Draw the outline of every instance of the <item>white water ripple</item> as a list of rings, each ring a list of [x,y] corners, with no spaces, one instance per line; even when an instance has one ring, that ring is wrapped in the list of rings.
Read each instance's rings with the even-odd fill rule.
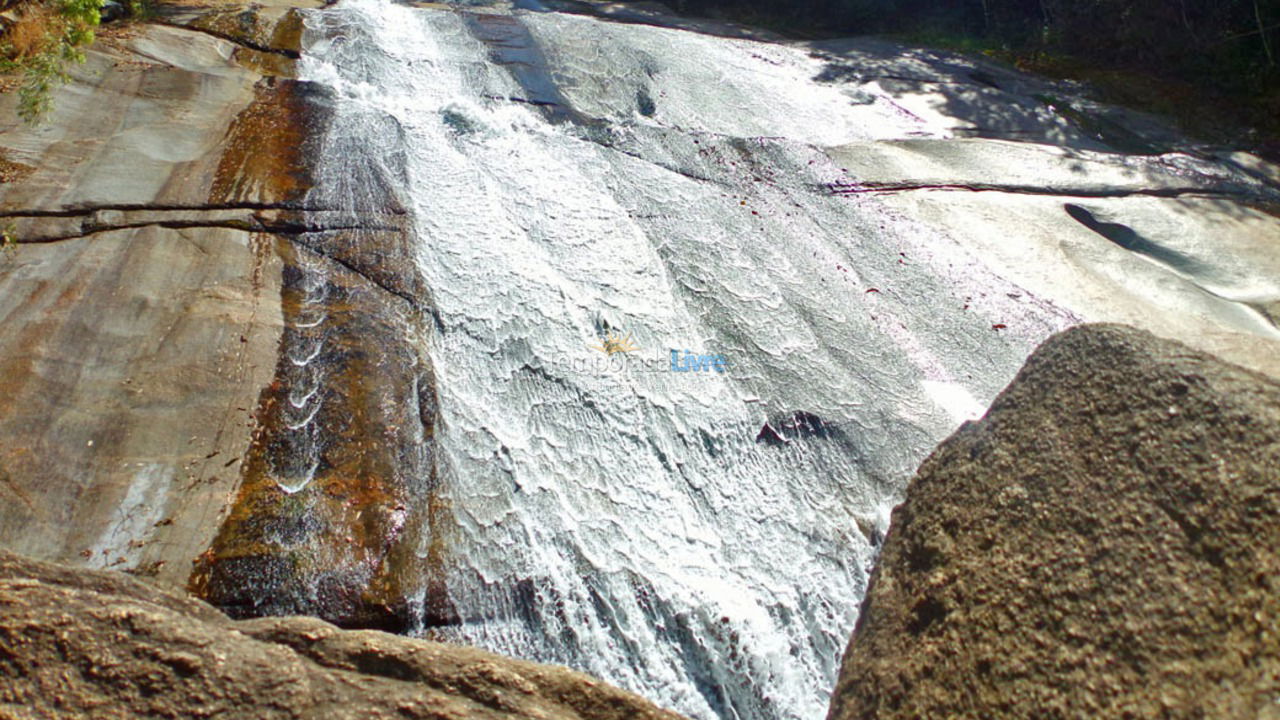
[[[1027,301],[1022,334],[991,332],[991,318],[963,307],[967,295],[1017,290],[944,237],[887,212],[874,198],[835,197],[821,188],[839,173],[821,147],[864,138],[944,136],[947,131],[879,100],[851,103],[849,87],[813,82],[822,65],[802,49],[552,13],[523,13],[486,19],[453,10],[419,9],[377,0],[348,0],[310,17],[301,76],[335,89],[338,132],[368,135],[370,151],[404,158],[403,189],[415,222],[419,268],[427,282],[441,330],[429,341],[439,400],[436,459],[451,525],[430,529],[451,551],[448,589],[465,622],[437,633],[517,656],[572,665],[699,719],[822,717],[890,509],[915,466],[963,418],[992,398],[1038,340],[1072,321],[1065,313]],[[671,372],[672,350],[725,357],[729,372]],[[609,332],[633,338],[622,372],[595,364]],[[767,422],[782,436],[773,444],[761,432]],[[481,39],[502,37],[498,50]]]

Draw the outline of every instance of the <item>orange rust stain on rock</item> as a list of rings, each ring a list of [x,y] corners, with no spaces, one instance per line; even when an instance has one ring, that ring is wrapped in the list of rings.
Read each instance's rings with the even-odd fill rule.
[[[309,169],[303,154],[305,103],[298,91],[298,83],[268,77],[257,85],[253,102],[235,118],[228,130],[224,144],[225,149],[215,174],[210,200],[215,203],[244,201],[251,202],[280,203],[298,200],[312,185]]]
[[[5,150],[0,147],[0,183],[10,183],[20,181],[35,171],[35,167],[10,160]]]
[[[198,559],[189,582],[189,590],[236,616],[311,613],[341,625],[401,629],[408,621],[407,598],[424,585],[443,598],[443,583],[429,579],[443,566],[443,547],[436,547],[425,566],[415,555],[417,533],[432,520],[433,463],[415,452],[429,442],[432,401],[405,402],[412,389],[435,387],[413,338],[425,332],[425,318],[407,319],[397,300],[362,277],[336,267],[327,279],[323,350],[310,361],[323,368],[323,380],[311,402],[318,403],[307,427],[319,440],[315,456],[298,463],[297,428],[290,426],[291,350],[287,336],[282,344],[276,379],[260,395],[252,444],[243,461],[240,489],[209,552]],[[288,322],[303,318],[306,292],[297,284],[284,288],[281,311]],[[298,272],[302,250],[281,238],[275,246],[289,274]],[[289,469],[315,462],[307,487],[292,494],[281,488],[295,480]]]
[[[201,15],[188,24],[192,27],[225,37],[240,44],[263,48],[296,52],[300,50],[302,30],[302,15],[294,8],[277,22],[264,17],[259,8],[249,6],[216,9]]]
[[[237,47],[233,53],[233,60],[241,66],[265,76],[296,78],[296,63],[294,59],[280,54],[260,51],[245,47]]]
[[[252,438],[240,466],[240,483],[211,547],[194,561],[187,589],[234,615],[312,614],[342,625],[401,629],[408,620],[407,598],[424,586],[436,599],[428,602],[428,619],[451,617],[444,592],[445,543],[433,533],[426,562],[417,557],[420,531],[447,522],[448,508],[439,500],[430,445],[434,411],[434,383],[421,343],[431,325],[421,309],[406,310],[401,300],[376,283],[418,296],[417,285],[379,259],[403,256],[406,239],[402,232],[328,233],[308,240],[323,245],[325,255],[362,269],[359,275],[324,257],[301,257],[313,252],[281,236],[257,235],[254,241],[263,253],[275,253],[283,265],[282,315],[288,327],[303,328],[318,308],[306,308],[308,290],[302,281],[317,260],[330,269],[322,274],[324,335],[319,347],[292,330],[282,334],[275,380],[261,391],[252,419]],[[231,124],[210,197],[213,203],[250,202],[296,204],[314,183],[305,142],[318,120],[300,82],[265,77],[255,90],[254,100]],[[289,411],[292,391],[296,397],[311,391],[316,404],[304,431],[314,433],[314,454],[300,462],[296,407]],[[291,14],[275,27],[270,42],[284,47],[301,42],[301,15]],[[324,377],[302,389],[289,386],[301,382],[291,359],[321,347],[308,359]],[[250,16],[223,17],[218,32],[258,32]],[[308,485],[292,494],[281,487],[301,480],[298,468],[313,464]]]
[[[304,15],[296,8],[289,11],[276,25],[273,30],[269,46],[273,49],[294,52],[301,52],[303,35],[305,30]]]
[[[296,58],[301,49],[305,26],[302,13],[296,9],[292,9],[269,30],[258,15],[246,16],[242,13],[214,15],[209,18],[210,29],[220,33],[249,40],[256,48],[243,45],[237,47],[233,54],[233,60],[243,67],[267,76],[296,78]],[[246,25],[245,17],[250,18]]]

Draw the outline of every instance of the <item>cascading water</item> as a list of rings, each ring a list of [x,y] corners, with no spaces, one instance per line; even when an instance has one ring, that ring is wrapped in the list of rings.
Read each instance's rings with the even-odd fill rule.
[[[582,669],[697,718],[818,718],[823,715],[887,514],[913,468],[958,422],[981,411],[1038,340],[1073,319],[1024,294],[937,233],[886,210],[871,196],[836,196],[828,188],[848,179],[823,148],[857,140],[940,136],[943,132],[872,89],[816,82],[822,64],[802,49],[557,13],[485,8],[414,8],[378,0],[346,0],[310,16],[301,78],[332,88],[336,104],[318,193],[404,206],[413,222],[418,268],[437,322],[428,343],[439,406],[435,430],[438,512],[422,531],[421,555],[446,547],[439,569],[457,622],[423,630],[435,636]]]

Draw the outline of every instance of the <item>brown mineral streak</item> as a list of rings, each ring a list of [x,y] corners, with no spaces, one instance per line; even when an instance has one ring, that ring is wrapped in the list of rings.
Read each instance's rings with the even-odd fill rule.
[[[209,200],[211,204],[256,200],[280,203],[299,200],[311,184],[309,170],[302,155],[303,140],[306,132],[303,121],[304,104],[298,93],[298,83],[268,78],[259,82],[255,90],[255,99],[233,122],[227,133],[223,154],[217,169]]]
[[[3,148],[0,148],[0,183],[8,183],[18,181],[28,176],[33,172],[35,168],[29,165],[13,161],[8,158],[7,153]]]
[[[254,431],[240,468],[240,484],[215,540],[195,561],[187,589],[237,616],[289,613],[313,614],[342,625],[401,629],[408,623],[406,598],[416,586],[427,585],[429,615],[446,618],[443,584],[438,578],[443,574],[443,549],[433,541],[426,563],[432,572],[426,573],[417,557],[414,528],[439,519],[431,444],[434,401],[423,410],[397,396],[417,384],[434,397],[434,384],[420,347],[428,324],[422,316],[408,320],[404,333],[385,317],[384,303],[393,302],[380,290],[370,291],[367,279],[315,255],[330,268],[325,337],[323,407],[313,420],[322,435],[319,465],[309,486],[291,495],[280,489],[272,461],[286,455],[289,333],[280,338],[276,379],[262,390],[254,416]],[[299,206],[314,182],[306,140],[319,124],[297,81],[266,77],[258,84],[254,102],[235,119],[228,131],[210,199],[210,203],[253,202]],[[313,251],[284,238],[260,234],[256,241],[277,253],[287,276],[300,273],[300,257]],[[280,302],[287,327],[301,323],[302,291],[285,285]],[[279,24],[273,41],[287,45],[301,41],[301,17],[292,13]],[[341,234],[324,239],[326,246],[355,247],[374,239]],[[425,453],[425,466],[400,467],[406,451]],[[426,486],[426,492],[413,493],[413,485]]]

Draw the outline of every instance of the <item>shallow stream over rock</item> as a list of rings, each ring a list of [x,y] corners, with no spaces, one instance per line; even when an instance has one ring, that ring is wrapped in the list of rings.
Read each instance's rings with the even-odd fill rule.
[[[166,581],[214,528],[189,587],[235,615],[311,613],[345,624],[402,630],[583,670],[700,720],[822,718],[890,512],[919,462],[963,421],[979,416],[1042,339],[1084,320],[1132,323],[1268,373],[1280,369],[1280,269],[1277,170],[1250,156],[1190,146],[1153,119],[1091,103],[1073,89],[974,60],[866,39],[803,44],[618,3],[444,5],[345,0],[306,12],[295,80],[230,76],[225,30],[201,31],[201,72],[235,78],[240,99],[281,97],[235,120],[305,114],[307,137],[274,136],[307,157],[282,200],[244,182],[203,197],[231,243],[254,243],[254,336],[211,323],[218,348],[252,345],[252,386],[236,397],[209,392],[241,434],[205,449],[203,415],[165,410],[154,447],[191,435],[190,465],[148,447],[107,466],[102,435],[69,433],[44,467],[0,455],[1,493],[43,507],[65,496],[82,529],[52,519],[1,527],[5,546],[71,562],[96,537],[84,564],[140,568],[148,559]],[[5,189],[5,212],[42,232],[0,276],[0,318],[72,323],[35,300],[76,261],[71,244],[90,242],[82,214],[110,211],[120,233],[164,227],[156,247],[172,249],[206,231],[165,218],[186,206],[149,207],[129,183],[87,190],[61,178],[63,194]],[[38,339],[6,333],[0,357],[19,359],[2,426],[16,439],[49,411],[26,379],[67,351],[44,329]],[[76,346],[94,346],[105,332],[164,335],[104,300],[75,317]],[[102,366],[202,378],[195,342],[186,361],[123,354]],[[54,132],[15,130],[24,158],[59,146]],[[130,47],[139,54],[170,34],[173,55],[187,34],[149,29]],[[238,169],[284,150],[251,144],[238,148]],[[131,418],[141,402],[121,390],[109,402]],[[151,405],[182,409],[191,393],[173,392]],[[195,503],[198,520],[171,521],[179,502]],[[79,375],[52,376],[57,388],[83,388]],[[97,407],[66,389],[65,405]],[[121,426],[115,447],[143,432]],[[63,94],[103,82],[86,75]]]
[[[436,383],[432,507],[416,550],[432,578],[419,589],[423,633],[583,669],[698,718],[814,718],[822,715],[889,510],[915,465],[961,421],[977,416],[1040,340],[1082,319],[1180,295],[1181,328],[1200,323],[1275,339],[1275,327],[1256,308],[1280,297],[1274,274],[1240,268],[1231,285],[1252,299],[1196,294],[1183,273],[1143,265],[1162,256],[1108,241],[1069,209],[1088,206],[1099,217],[1196,215],[1189,223],[1217,222],[1195,205],[1277,197],[1274,188],[1231,164],[1187,155],[1120,156],[1034,99],[1034,80],[965,65],[967,61],[876,44],[814,47],[749,40],[576,14],[490,7],[421,7],[356,0],[310,15],[300,76],[331,89],[343,151],[320,158],[322,184],[376,186],[411,216],[415,265],[435,327],[423,340]],[[1009,273],[1008,260],[968,240],[975,231],[1008,253],[1078,246],[1156,276],[1151,291],[1093,281],[1089,302],[1062,302],[1049,263]],[[955,106],[1002,108],[1010,136],[1031,125],[1040,144],[977,137],[996,132],[948,114]],[[1182,233],[1155,233],[1145,247],[1168,243],[1166,254],[1221,269],[1225,260]],[[990,204],[989,214],[957,231],[911,203]],[[1277,228],[1274,218],[1240,205],[1222,213],[1260,237]],[[353,203],[381,202],[356,188],[347,194]],[[687,355],[722,359],[688,370]]]

